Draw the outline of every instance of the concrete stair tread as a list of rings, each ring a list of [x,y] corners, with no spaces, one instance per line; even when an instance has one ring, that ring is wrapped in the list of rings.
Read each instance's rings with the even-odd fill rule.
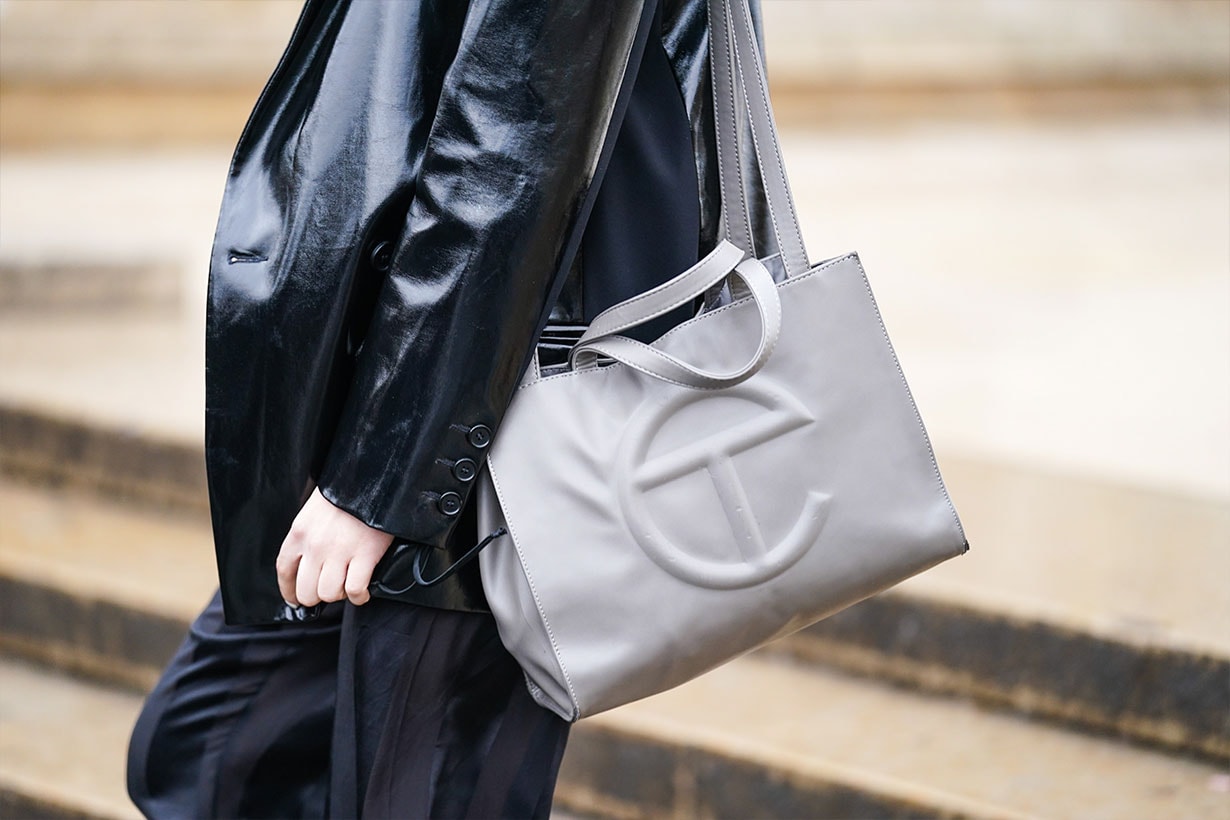
[[[692,748],[769,771],[781,779],[841,785],[932,813],[987,817],[1208,818],[1230,810],[1230,796],[1218,790],[1225,776],[1214,767],[1074,734],[979,709],[967,703],[915,693],[859,679],[745,657],[677,689],[582,722],[577,736],[600,732],[661,742],[680,756]],[[124,748],[142,699],[8,659],[0,659],[0,787],[52,805],[70,806],[91,817],[136,817],[123,792]]]
[[[1050,622],[1117,639],[1174,646],[1230,658],[1230,586],[1220,580],[1230,575],[1230,553],[1223,548],[1230,533],[1230,505],[1087,479],[940,455],[953,498],[985,501],[960,506],[973,546],[967,554],[905,582],[900,590],[936,600]],[[50,417],[80,420],[104,430],[192,447],[200,447],[202,386],[183,364],[188,344],[177,324],[160,321],[124,322],[94,318],[69,329],[49,328],[40,322],[7,322],[0,330],[0,357],[7,377],[0,383],[0,400]],[[40,352],[35,356],[4,355],[21,342]],[[1090,551],[1082,545],[1096,541],[1115,544],[1114,550]],[[50,382],[44,376],[50,366],[68,376]],[[76,350],[91,349],[90,357],[76,357]]]
[[[194,150],[43,154],[9,154],[0,159],[0,267],[82,266],[109,269],[127,265],[173,281],[165,287],[180,296],[180,304],[154,311],[141,303],[130,309],[7,312],[0,330],[0,399],[63,416],[82,417],[124,430],[199,444],[203,427],[205,278],[217,212],[232,148],[224,145]]]
[[[1230,815],[1230,795],[1220,791],[1225,776],[1214,767],[1071,732],[979,708],[963,701],[911,692],[860,678],[744,657],[679,688],[583,722],[696,746],[729,756],[755,759],[779,772],[863,784],[867,789],[897,795],[905,801],[975,816],[1106,818],[1204,818]]]
[[[1111,639],[1099,638],[1096,625],[1017,603],[1008,595],[997,601],[992,590],[970,596],[973,585],[917,589],[915,580],[769,647],[805,661],[832,664],[875,678],[961,695],[1122,736],[1222,758],[1229,752],[1223,685],[1228,653],[1194,654],[1168,632],[1109,628]],[[34,488],[0,478],[0,588],[0,608],[9,623],[0,641],[19,653],[131,685],[148,687],[217,583],[209,526],[203,516],[175,515],[126,506],[85,493]],[[1209,573],[1195,572],[1193,583],[1204,583]],[[1005,653],[1011,646],[1019,654],[1016,664]],[[1011,557],[999,556],[998,566],[1012,565]],[[959,566],[976,553],[946,563]],[[996,551],[988,552],[991,566],[996,566]]]
[[[141,816],[126,796],[124,769],[128,737],[143,700],[138,695],[113,691],[7,659],[0,659],[0,789],[71,814],[116,820]]]
[[[940,600],[1074,625],[1082,629],[1136,641],[1160,641],[1230,657],[1230,586],[1218,581],[1230,574],[1230,553],[1222,548],[1230,531],[1230,505],[1023,469],[940,455],[952,494],[958,501],[993,495],[995,504],[961,504],[973,547],[970,553],[904,583],[902,590]],[[53,417],[79,419],[103,429],[199,447],[203,400],[198,368],[185,366],[185,357],[197,358],[178,323],[154,320],[126,321],[89,317],[68,328],[47,327],[41,319],[8,320],[0,330],[0,356],[7,377],[0,384],[0,399]],[[1081,549],[1094,538],[1115,543],[1115,549],[1096,552]],[[46,380],[48,367],[66,375],[62,379]]]
[[[970,552],[902,583],[898,590],[934,600],[1055,624],[1069,629],[1136,644],[1165,646],[1230,658],[1230,562],[1230,503],[1116,484],[1088,477],[1023,467],[1011,467],[941,455],[940,464],[971,543]]]
[[[54,417],[75,420],[126,434],[199,447],[203,439],[204,373],[203,331],[196,332],[177,317],[135,317],[122,315],[89,315],[76,317],[70,322],[51,322],[41,315],[7,316],[0,328],[0,364],[6,376],[0,382],[0,402]]]
[[[1226,62],[1217,33],[1225,28],[1226,16],[1216,4],[1197,3],[1131,4],[1112,13],[1079,7],[1065,16],[1034,6],[1009,11],[973,2],[922,4],[901,0],[882,0],[873,11],[857,3],[769,3],[764,8],[770,72],[805,78],[811,85],[865,87],[881,83],[957,83],[964,85],[1045,80],[1076,81],[1127,72],[1131,76],[1186,78],[1194,73],[1217,74]],[[1,44],[13,52],[5,66],[16,82],[68,82],[149,85],[154,82],[196,88],[204,83],[252,85],[267,75],[295,21],[299,5],[285,1],[220,7],[173,4],[152,9],[140,2],[115,3],[105,11],[68,4],[77,14],[64,14],[66,0],[44,1],[10,10]],[[73,53],[73,60],[48,61],[46,53],[57,50]],[[815,49],[820,39],[833,40],[832,48]]]
[[[1146,537],[1106,557],[1077,563],[1061,548],[1022,549],[979,548],[905,582],[898,589],[915,597],[1047,623],[1139,644],[1169,646],[1230,658],[1230,586],[1221,581],[1225,576],[1208,568],[1223,560],[1224,548],[1210,536],[1199,551],[1157,550]],[[129,508],[79,494],[64,495],[0,479],[0,507],[9,512],[0,519],[0,568],[26,578],[41,578],[78,591],[106,588],[108,595],[171,615],[192,617],[217,581],[209,526],[185,517]],[[1148,593],[1151,587],[1161,599],[1186,608],[1205,630],[1197,638],[1165,622],[1130,613],[1126,598],[1132,592]],[[1045,599],[1037,585],[1060,584],[1087,599],[1114,599],[1123,608],[1095,616],[1093,607],[1075,612]],[[1139,505],[1123,510],[1121,526],[1127,530],[1137,518],[1168,519],[1200,514],[1188,499],[1158,499],[1142,515]],[[1030,577],[1014,590],[1008,582],[1024,573]],[[1219,510],[1210,508],[1205,515],[1216,520]],[[1171,590],[1181,579],[1183,596]],[[1147,561],[1148,577],[1139,577]]]
[[[833,788],[876,796],[878,806],[908,806],[923,812],[987,816],[1154,817],[1207,816],[1230,799],[1211,790],[1216,768],[980,708],[967,701],[917,693],[803,664],[749,657],[738,660],[683,687],[583,723],[577,735],[577,749],[607,733],[638,756],[648,742],[682,768],[694,750],[734,764],[741,777],[783,779],[802,796]],[[124,613],[97,619],[103,635],[86,639],[70,635],[61,651],[71,653],[75,642],[92,641],[70,665],[144,687],[152,684],[154,674],[216,583],[206,522],[131,509],[103,500],[0,481],[0,582],[15,579],[29,588],[51,589],[66,602],[93,601]],[[6,788],[44,795],[43,783],[21,768],[5,775]],[[585,773],[570,772],[562,806],[582,812],[604,808],[577,797],[574,781]],[[131,703],[111,734],[126,732],[136,708]],[[32,688],[0,680],[2,698]],[[4,719],[19,724],[26,713],[10,702]],[[140,667],[136,673],[121,670],[125,663]],[[91,618],[87,615],[62,619],[73,623]]]
[[[53,492],[22,486],[9,481],[0,482],[0,575],[46,585],[81,597],[102,599],[133,608],[187,621],[200,611],[218,583],[208,523],[175,515],[133,510],[78,494]]]
[[[116,691],[10,659],[0,658],[0,806],[45,817],[99,820],[138,820],[142,816],[127,796],[125,782],[127,741],[142,704],[142,696]],[[553,811],[551,820],[579,820],[566,812]]]

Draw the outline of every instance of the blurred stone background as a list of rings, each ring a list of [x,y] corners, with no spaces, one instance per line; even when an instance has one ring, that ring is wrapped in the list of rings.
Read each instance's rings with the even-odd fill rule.
[[[681,689],[581,724],[571,740],[557,800],[561,812],[598,817],[1230,817],[1230,2],[1203,0],[765,0],[767,61],[789,169],[813,258],[859,250],[970,538],[970,553]],[[283,0],[0,0],[0,816],[130,817],[122,781],[124,744],[140,698],[215,584],[202,468],[203,308],[209,246],[232,145],[292,29],[300,4]]]

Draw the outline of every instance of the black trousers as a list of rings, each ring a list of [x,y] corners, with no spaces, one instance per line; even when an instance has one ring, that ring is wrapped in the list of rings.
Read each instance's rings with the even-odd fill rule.
[[[145,705],[133,732],[128,755],[128,792],[141,811],[152,818],[344,818],[547,817],[569,725],[530,700],[519,668],[502,646],[490,615],[439,610],[376,599],[359,608],[343,602],[329,605],[317,622],[261,627],[225,626],[218,594],[198,618]]]

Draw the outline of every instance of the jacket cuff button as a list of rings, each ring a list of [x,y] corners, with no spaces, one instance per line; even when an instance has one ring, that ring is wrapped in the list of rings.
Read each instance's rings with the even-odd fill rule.
[[[370,261],[373,268],[379,272],[385,272],[390,268],[393,251],[393,246],[391,241],[381,241],[373,247],[370,253]]]
[[[491,442],[492,434],[490,428],[484,424],[479,424],[470,428],[467,434],[467,439],[472,446],[479,449],[485,449]]]
[[[460,513],[462,506],[462,500],[459,494],[455,492],[445,492],[438,500],[437,505],[440,512],[447,516],[454,516]]]
[[[456,461],[452,467],[452,474],[459,481],[468,483],[476,477],[477,473],[477,464],[473,459],[463,458]]]

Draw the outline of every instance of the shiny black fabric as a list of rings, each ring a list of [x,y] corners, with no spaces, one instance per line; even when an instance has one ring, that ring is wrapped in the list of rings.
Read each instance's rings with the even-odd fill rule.
[[[606,308],[661,284],[673,272],[685,270],[700,258],[698,186],[686,109],[661,39],[661,8],[656,8],[638,65],[630,66],[623,81],[632,87],[581,238],[581,248],[547,327],[538,342],[540,364],[546,366],[563,361],[585,324]],[[395,597],[402,599],[412,596],[415,603],[456,610],[483,611],[486,607],[476,563],[469,565],[447,583],[411,589]],[[486,534],[478,532],[474,506],[466,504],[446,549],[429,561],[427,577],[459,560]],[[382,585],[391,579],[411,577],[409,566],[418,554],[413,544],[396,543],[376,571]],[[630,331],[629,335],[648,341],[692,314],[687,306]],[[567,345],[550,345],[550,340],[557,336],[561,322],[574,328]],[[378,587],[377,594],[391,594]]]
[[[273,561],[292,520],[316,484],[331,502],[406,543],[464,549],[455,532],[473,483],[457,476],[458,460],[480,463],[548,316],[583,322],[584,299],[569,299],[565,287],[632,91],[627,68],[641,66],[655,3],[609,0],[308,0],[289,45],[238,142],[227,183],[211,260],[207,319],[206,460],[222,592],[228,623],[260,623],[294,618],[277,593]],[[712,246],[718,229],[704,2],[664,0],[656,40],[676,81],[692,137],[701,254]],[[433,606],[481,609],[480,591],[458,579],[430,593]],[[393,552],[374,578],[388,590],[408,586],[407,562]],[[423,602],[420,588],[391,598]],[[655,283],[680,271],[654,271]]]
[[[196,818],[547,818],[569,725],[531,701],[518,666],[503,648],[490,615],[446,611],[378,599],[362,607],[332,603],[313,623],[231,627],[223,622],[220,596],[216,595],[199,617],[145,704],[129,742],[127,778],[130,797],[147,817],[165,820]]]

